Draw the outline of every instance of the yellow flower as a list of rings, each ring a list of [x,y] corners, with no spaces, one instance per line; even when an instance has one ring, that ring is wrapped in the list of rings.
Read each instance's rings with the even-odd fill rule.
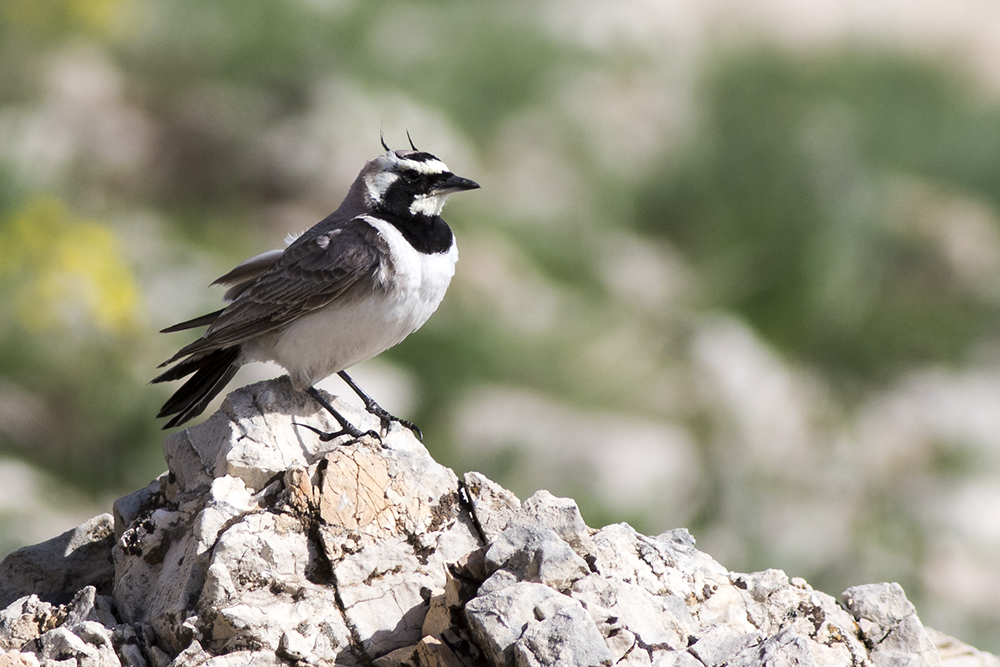
[[[121,0],[65,0],[66,10],[71,20],[89,29],[106,33],[112,29],[115,17],[120,8]]]
[[[67,31],[83,30],[100,35],[110,35],[116,27],[117,19],[125,8],[126,0],[3,0],[0,4],[0,20],[15,29],[26,31],[37,36],[46,37]]]
[[[132,272],[123,260],[119,243],[113,232],[105,225],[96,221],[73,219],[62,202],[52,199],[39,199],[31,202],[0,226],[0,279],[10,290],[14,316],[22,326],[35,330],[90,325],[122,334],[136,326],[139,294]]]

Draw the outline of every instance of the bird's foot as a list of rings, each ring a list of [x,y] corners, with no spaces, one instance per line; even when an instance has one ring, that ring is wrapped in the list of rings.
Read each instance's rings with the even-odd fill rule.
[[[328,442],[340,436],[347,435],[352,438],[351,442],[356,442],[366,435],[370,435],[381,443],[381,434],[373,430],[363,431],[354,426],[342,415],[313,387],[306,388],[306,393],[312,397],[337,420],[341,427],[340,431],[326,432],[309,425],[296,423],[296,425],[302,426],[318,434],[322,442]]]
[[[349,424],[344,424],[342,430],[331,432],[326,432],[320,429],[310,425],[297,422],[293,422],[293,425],[306,428],[317,434],[321,442],[328,442],[342,436],[350,436],[351,439],[348,444],[359,441],[363,437],[370,436],[381,442],[381,436],[373,430],[363,431]]]
[[[396,422],[413,432],[418,439],[422,441],[423,436],[419,427],[411,421],[399,418],[390,413],[373,401],[370,405],[366,406],[366,410],[371,414],[379,418],[383,432],[388,433],[391,426],[392,422]]]
[[[348,385],[363,401],[367,412],[379,418],[383,431],[387,433],[393,421],[394,421],[409,429],[421,442],[423,438],[421,430],[412,422],[396,417],[383,408],[371,398],[371,396],[361,389],[345,371],[341,371],[337,373]]]

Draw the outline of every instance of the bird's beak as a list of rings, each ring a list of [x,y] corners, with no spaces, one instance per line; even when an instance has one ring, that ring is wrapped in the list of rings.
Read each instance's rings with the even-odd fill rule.
[[[434,190],[435,195],[449,194],[462,191],[477,189],[481,187],[479,184],[469,179],[452,174],[450,174],[435,185]]]

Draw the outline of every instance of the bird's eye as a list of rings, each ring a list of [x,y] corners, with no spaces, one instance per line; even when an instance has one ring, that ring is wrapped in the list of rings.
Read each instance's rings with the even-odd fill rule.
[[[417,182],[419,177],[415,172],[407,170],[402,172],[401,176],[404,181],[409,184],[413,184]]]

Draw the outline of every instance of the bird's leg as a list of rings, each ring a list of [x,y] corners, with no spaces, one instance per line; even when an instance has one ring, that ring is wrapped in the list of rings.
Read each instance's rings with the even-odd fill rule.
[[[345,371],[341,371],[337,373],[348,385],[364,402],[366,410],[379,418],[384,429],[388,430],[390,421],[394,421],[409,429],[422,441],[422,432],[414,423],[394,416],[379,405],[366,392],[361,389]]]
[[[381,436],[373,430],[362,431],[353,425],[342,415],[320,394],[316,388],[310,386],[305,391],[333,416],[337,420],[341,427],[341,431],[331,432],[328,433],[306,424],[297,424],[315,432],[319,435],[321,441],[327,442],[343,435],[348,435],[357,440],[366,435],[370,435],[381,441]]]

